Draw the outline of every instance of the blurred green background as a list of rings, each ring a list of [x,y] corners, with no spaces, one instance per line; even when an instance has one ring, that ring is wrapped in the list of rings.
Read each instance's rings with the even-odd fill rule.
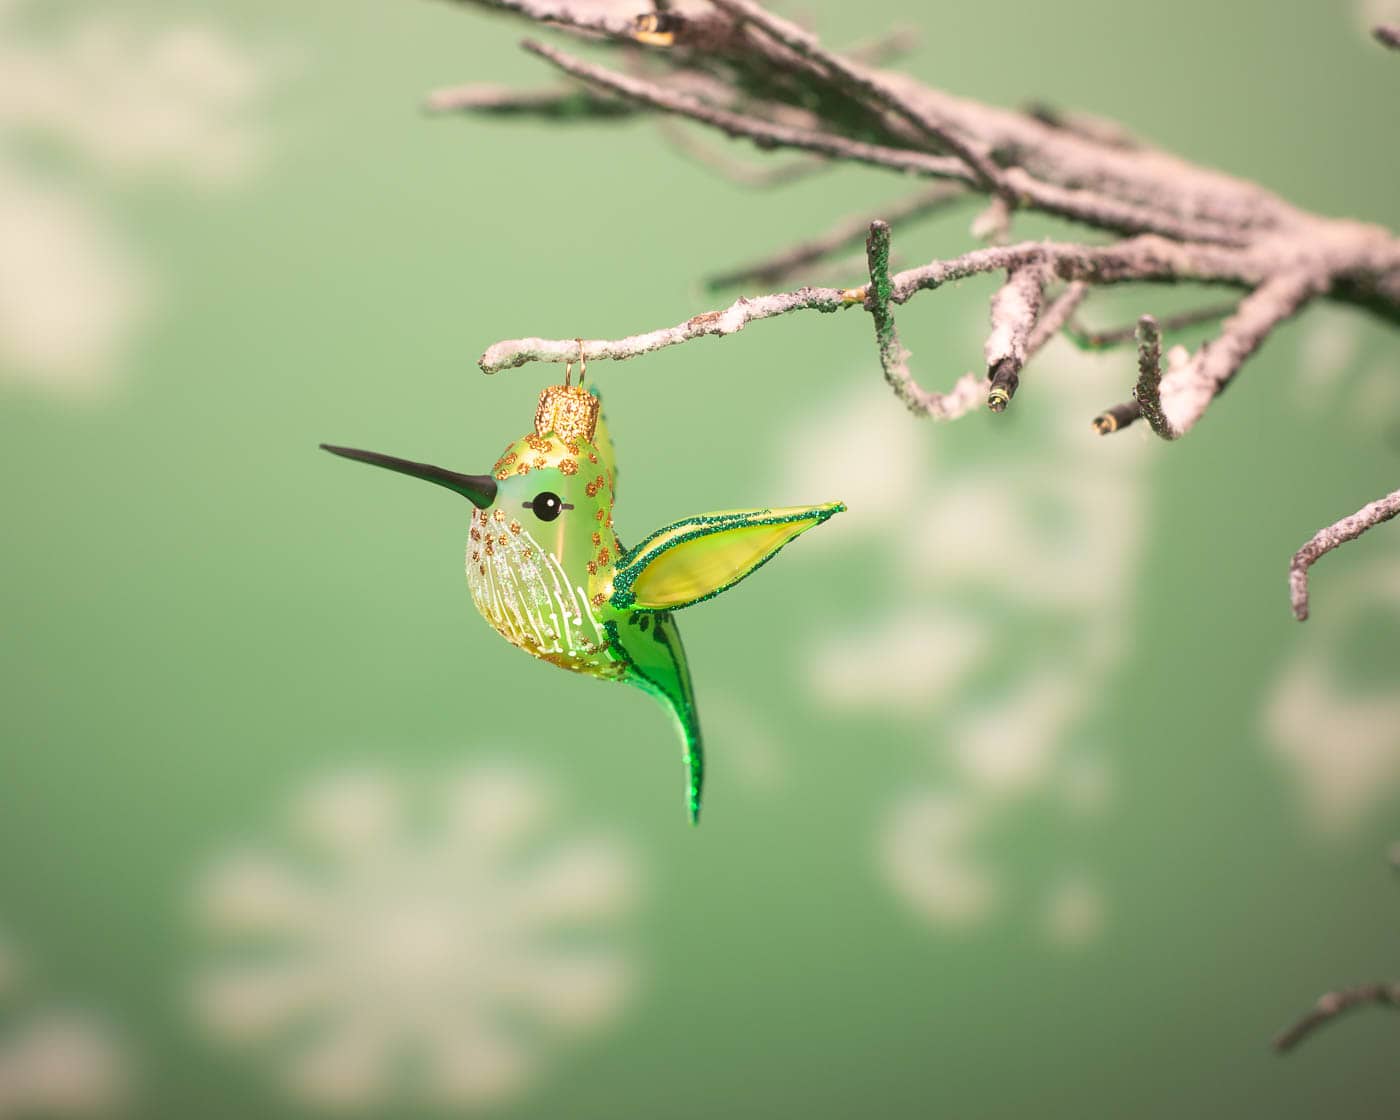
[[[910,419],[882,386],[868,321],[858,315],[788,317],[620,366],[594,365],[619,447],[623,540],[705,509],[844,499],[851,509],[737,590],[682,617],[710,752],[705,824],[685,825],[678,746],[661,709],[637,693],[558,673],[506,648],[475,615],[461,575],[467,508],[433,489],[338,462],[314,449],[328,439],[481,472],[528,424],[551,367],[482,377],[474,358],[501,337],[623,336],[723,305],[698,279],[897,197],[910,185],[844,168],[775,192],[739,187],[685,160],[648,123],[564,127],[425,117],[416,106],[430,88],[464,81],[549,82],[544,66],[513,49],[524,25],[451,3],[9,0],[0,4],[0,414],[6,579],[0,585],[0,1113],[167,1118],[488,1112],[505,1116],[1396,1116],[1400,1020],[1363,1011],[1280,1059],[1268,1039],[1328,987],[1400,975],[1400,884],[1387,865],[1400,795],[1400,529],[1384,528],[1317,567],[1313,621],[1299,627],[1286,609],[1286,558],[1313,530],[1394,487],[1400,468],[1400,359],[1393,332],[1349,311],[1317,308],[1276,336],[1188,440],[1166,447],[1135,430],[1098,441],[1087,421],[1131,384],[1130,355],[1084,356],[1057,342],[1031,369],[1011,411],[939,428]],[[836,45],[906,22],[924,33],[907,69],[954,92],[1012,106],[1034,98],[1106,115],[1188,157],[1257,179],[1307,207],[1400,226],[1395,130],[1400,64],[1363,33],[1387,6],[1324,0],[840,5],[814,0],[797,10]],[[947,383],[979,361],[990,283],[968,283],[907,305],[900,324],[925,383]],[[971,244],[966,209],[895,235],[902,262],[956,255]],[[1192,304],[1199,293],[1139,289],[1095,297],[1085,316],[1099,327]],[[557,732],[576,724],[610,729],[583,753]]]

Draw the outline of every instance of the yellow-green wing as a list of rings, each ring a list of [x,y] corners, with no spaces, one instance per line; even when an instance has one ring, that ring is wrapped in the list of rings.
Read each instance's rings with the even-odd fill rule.
[[[656,532],[623,557],[614,575],[612,606],[636,610],[677,609],[708,599],[730,588],[770,559],[788,542],[846,508],[843,503],[835,502],[816,506],[720,512],[689,518]]]

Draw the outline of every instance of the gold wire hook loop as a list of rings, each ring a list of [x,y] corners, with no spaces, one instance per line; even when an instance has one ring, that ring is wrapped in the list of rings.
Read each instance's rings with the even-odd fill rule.
[[[580,366],[579,387],[583,387],[584,378],[586,371],[586,360],[582,338],[575,338],[579,348],[579,362]]]
[[[565,386],[567,389],[571,384],[572,360],[566,361]]]

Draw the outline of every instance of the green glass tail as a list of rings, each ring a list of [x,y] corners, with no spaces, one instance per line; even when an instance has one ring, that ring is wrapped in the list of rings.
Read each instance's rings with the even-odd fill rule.
[[[677,626],[670,611],[629,612],[617,622],[608,624],[609,629],[615,629],[614,639],[621,648],[628,662],[627,680],[656,696],[670,709],[682,738],[687,778],[687,802],[691,824],[699,823],[704,772],[703,746],[688,664]]]

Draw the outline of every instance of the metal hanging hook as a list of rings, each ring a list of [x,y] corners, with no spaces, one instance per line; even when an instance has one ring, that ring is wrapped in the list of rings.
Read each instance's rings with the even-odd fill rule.
[[[580,367],[579,388],[583,386],[584,377],[586,373],[586,361],[583,342],[582,338],[575,338],[579,348],[579,361]]]

